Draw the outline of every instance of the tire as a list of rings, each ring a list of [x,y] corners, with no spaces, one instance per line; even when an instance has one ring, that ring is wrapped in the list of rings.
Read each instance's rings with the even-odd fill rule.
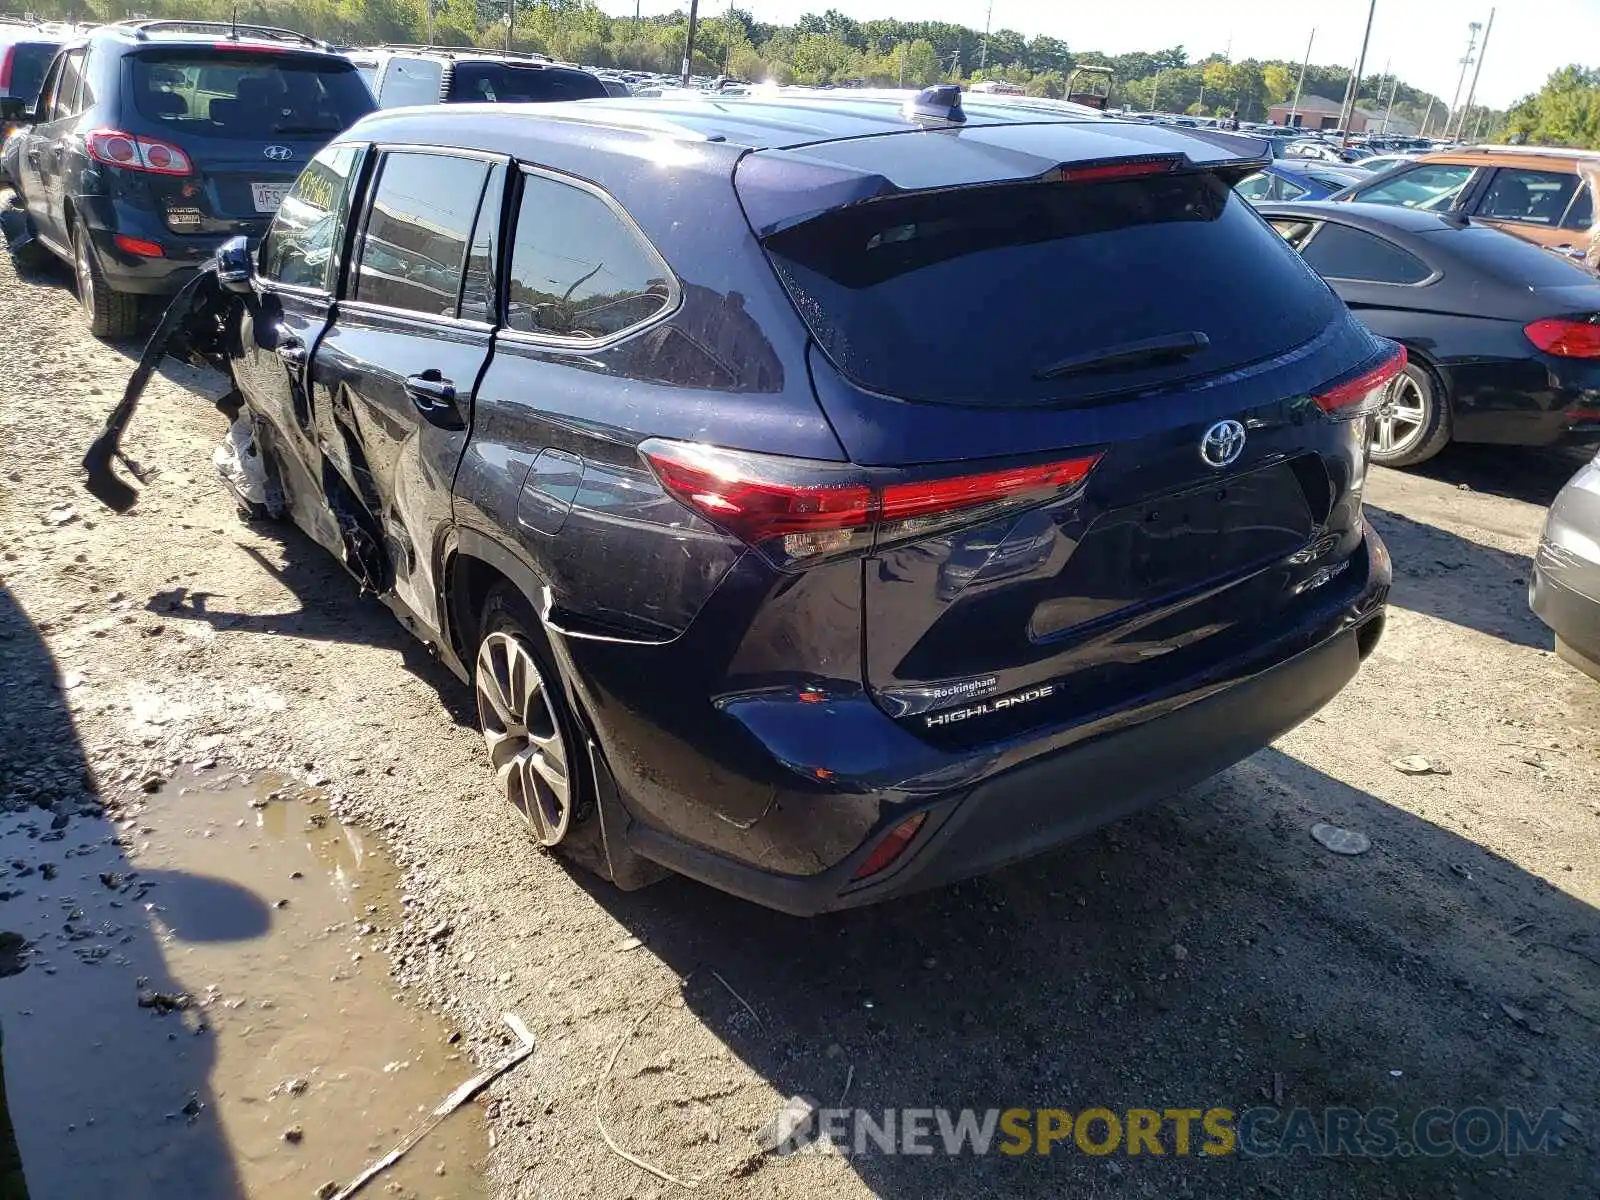
[[[133,336],[139,329],[139,296],[113,290],[106,281],[93,252],[91,240],[81,226],[74,225],[72,232],[74,267],[79,299],[91,334],[101,339],[121,339]]]
[[[498,791],[523,819],[532,840],[549,850],[563,847],[593,810],[594,787],[588,762],[586,739],[569,705],[563,681],[551,655],[538,618],[520,593],[507,583],[491,587],[483,608],[472,678],[480,722]]]
[[[1451,441],[1452,425],[1449,404],[1440,381],[1425,365],[1411,360],[1392,386],[1383,408],[1374,420],[1374,431],[1370,454],[1371,461],[1389,467],[1409,467],[1425,462],[1439,453]]]

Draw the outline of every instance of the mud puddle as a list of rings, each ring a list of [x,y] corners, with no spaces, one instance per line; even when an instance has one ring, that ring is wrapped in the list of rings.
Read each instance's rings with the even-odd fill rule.
[[[0,926],[31,944],[0,971],[23,968],[0,982],[6,1087],[32,1200],[80,1200],[92,1196],[194,1200],[306,1200],[331,1180],[342,1184],[392,1146],[475,1067],[447,1041],[439,1021],[400,1002],[380,942],[401,917],[395,870],[369,838],[331,817],[315,791],[277,788],[281,780],[200,773],[176,778],[121,820],[42,813],[0,814]],[[456,1200],[487,1196],[480,1169],[487,1142],[476,1107],[457,1112],[363,1193],[372,1196]]]

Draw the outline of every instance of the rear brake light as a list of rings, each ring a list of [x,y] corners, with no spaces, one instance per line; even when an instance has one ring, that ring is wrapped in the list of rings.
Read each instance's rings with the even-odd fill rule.
[[[853,874],[854,879],[861,880],[880,873],[898,859],[907,849],[924,822],[927,814],[923,812],[915,815],[895,826],[874,848]]]
[[[263,43],[219,42],[212,45],[212,50],[221,51],[246,52],[250,54],[272,53],[277,54],[287,53],[289,48]]]
[[[878,475],[855,466],[730,451],[702,445],[650,439],[640,449],[668,493],[715,524],[766,553],[780,567],[843,554],[860,553],[955,526],[977,523],[1014,508],[1030,507],[1062,496],[1086,479],[1100,455],[949,478],[885,482]]]
[[[1600,357],[1600,318],[1592,317],[1587,319],[1551,318],[1534,321],[1523,328],[1525,334],[1538,349],[1550,354],[1563,357],[1586,358]]]
[[[164,249],[159,243],[122,234],[117,234],[113,239],[116,246],[126,252],[137,256],[154,258],[164,256]]]
[[[1062,182],[1086,183],[1118,180],[1170,173],[1176,169],[1179,160],[1171,156],[1157,159],[1110,163],[1075,167],[1062,167],[1060,178]]]
[[[184,151],[166,142],[135,136],[113,129],[97,129],[85,134],[85,148],[90,157],[105,164],[135,170],[168,175],[186,175],[192,172],[192,164]]]
[[[15,46],[7,46],[0,54],[0,91],[8,91],[11,83],[15,53]]]
[[[1374,410],[1381,405],[1385,391],[1393,380],[1400,375],[1407,365],[1407,352],[1404,346],[1396,345],[1394,353],[1377,367],[1346,381],[1333,385],[1314,395],[1314,400],[1323,411],[1342,418],[1352,417]]]

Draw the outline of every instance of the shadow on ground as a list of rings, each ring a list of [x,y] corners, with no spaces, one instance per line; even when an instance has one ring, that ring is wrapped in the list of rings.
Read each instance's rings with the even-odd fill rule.
[[[1428,462],[1404,470],[1410,473],[1458,486],[1464,485],[1476,491],[1548,507],[1564,484],[1596,452],[1595,444],[1540,447],[1453,444]]]
[[[1526,590],[1533,563],[1528,555],[1510,553],[1489,547],[1440,528],[1369,504],[1364,511],[1390,550],[1395,570],[1391,604],[1495,636],[1517,645],[1549,650],[1553,644],[1552,634],[1529,610]]]
[[[117,841],[133,836],[104,817],[51,653],[8,589],[0,587],[0,765],[0,928],[27,941],[18,972],[0,980],[6,1093],[32,1200],[81,1200],[98,1195],[148,1200],[185,1196],[233,1200],[244,1196],[224,1137],[216,1124],[209,1081],[215,1050],[196,1013],[165,1013],[138,1006],[140,991],[171,995],[182,990],[168,969],[151,910],[182,912],[172,930],[179,937],[248,938],[266,927],[268,911],[258,896],[220,880],[134,871]],[[79,902],[89,889],[126,889],[112,904],[114,919],[85,918]],[[93,873],[73,861],[94,856]],[[109,857],[116,869],[96,878]]]
[[[808,921],[776,915],[683,880],[628,894],[591,884],[591,893],[677,973],[700,970],[686,991],[690,1008],[751,1067],[784,1094],[806,1093],[831,1106],[850,1085],[848,1104],[877,1113],[891,1107],[1111,1109],[1392,1108],[1408,1123],[1426,1108],[1519,1107],[1534,1113],[1562,1105],[1590,1130],[1600,1071],[1600,920],[1593,909],[1484,849],[1269,749],[1198,790],[1064,850],[979,881],[865,910]],[[1052,1156],[900,1157],[874,1152],[849,1164],[878,1197],[1064,1194],[1245,1197],[1580,1197],[1600,1186],[1600,1166],[1572,1124],[1562,1124],[1563,1143],[1552,1155],[1349,1158],[1089,1157],[1065,1142]],[[1331,856],[1307,835],[1319,819],[1364,830],[1375,848],[1357,859]],[[703,967],[716,970],[761,1014],[759,1031]]]

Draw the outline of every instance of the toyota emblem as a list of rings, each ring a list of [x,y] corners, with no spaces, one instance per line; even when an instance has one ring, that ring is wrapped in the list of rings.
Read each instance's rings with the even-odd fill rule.
[[[1205,433],[1199,444],[1200,456],[1207,465],[1217,468],[1229,466],[1241,456],[1246,442],[1246,430],[1238,420],[1228,419],[1213,424]]]
[[[274,144],[266,146],[263,151],[263,156],[272,161],[287,161],[293,157],[293,150],[287,146]]]

